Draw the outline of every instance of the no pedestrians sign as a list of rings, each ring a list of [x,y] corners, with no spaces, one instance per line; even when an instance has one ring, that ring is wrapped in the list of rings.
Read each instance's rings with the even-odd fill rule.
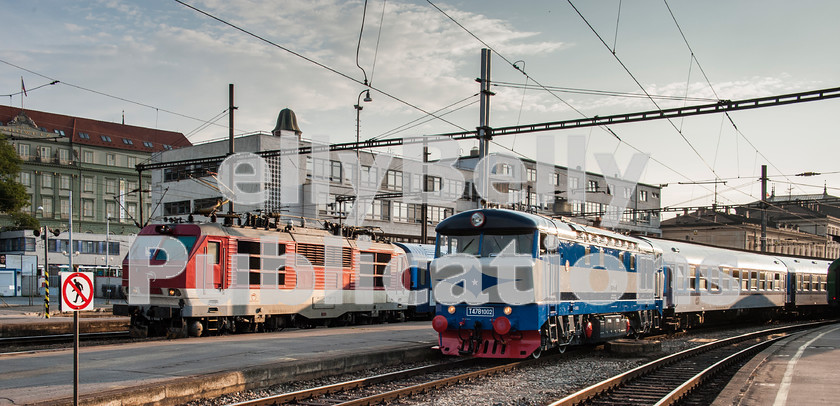
[[[82,311],[93,310],[94,291],[93,272],[60,272],[61,278],[61,311]]]

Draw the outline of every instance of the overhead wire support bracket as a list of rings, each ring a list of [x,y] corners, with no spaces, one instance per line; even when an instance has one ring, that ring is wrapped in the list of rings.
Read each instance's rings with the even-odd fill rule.
[[[648,111],[551,122],[492,128],[490,133],[494,136],[567,129],[656,120],[678,117],[702,115],[785,105],[798,103],[840,98],[840,87],[836,87],[788,94],[732,101],[728,100],[721,100],[716,103]],[[422,136],[361,141],[315,146],[303,146],[295,149],[283,150],[260,151],[255,154],[265,157],[271,157],[298,154],[309,154],[315,151],[339,151],[397,146],[416,143],[427,143],[447,139],[461,140],[480,136],[478,130],[437,134]],[[137,164],[135,168],[139,172],[189,165],[214,164],[222,162],[227,156],[212,157],[143,164]]]

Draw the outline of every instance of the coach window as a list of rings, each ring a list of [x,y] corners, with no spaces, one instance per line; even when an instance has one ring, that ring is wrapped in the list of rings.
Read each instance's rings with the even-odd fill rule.
[[[820,276],[820,290],[822,291],[826,291],[827,289],[827,276]]]
[[[796,290],[798,291],[802,291],[803,287],[803,282],[804,276],[801,274],[794,274],[794,276],[796,280]]]
[[[697,274],[696,270],[697,270],[696,266],[690,264],[689,269],[689,290],[692,291],[696,291],[697,289]]]
[[[758,289],[761,290],[766,290],[766,273],[764,272],[760,272],[758,281],[759,283]]]
[[[779,291],[781,290],[784,282],[784,280],[781,273],[776,273],[775,275],[774,290]]]

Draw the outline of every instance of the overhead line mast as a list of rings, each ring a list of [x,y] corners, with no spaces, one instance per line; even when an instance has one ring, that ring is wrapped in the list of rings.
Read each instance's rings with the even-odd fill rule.
[[[481,135],[482,138],[504,135],[568,129],[674,118],[752,109],[840,98],[840,87],[836,87],[788,94],[732,101],[722,100],[715,103],[666,109],[594,117],[496,128],[486,127]],[[480,137],[479,130],[462,132],[435,134],[435,135],[341,143],[315,147],[305,146],[288,150],[276,150],[255,152],[259,156],[268,157],[296,154],[308,154],[317,151],[337,151],[396,146],[414,143],[435,142],[434,138],[460,140]],[[189,165],[220,163],[228,156],[214,157],[135,165],[138,172]]]

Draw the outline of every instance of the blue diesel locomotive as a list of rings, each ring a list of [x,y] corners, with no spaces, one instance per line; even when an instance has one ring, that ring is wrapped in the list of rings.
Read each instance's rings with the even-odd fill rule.
[[[796,312],[827,305],[827,261],[765,255],[644,237],[631,237],[544,216],[501,209],[479,209],[460,213],[443,220],[437,227],[436,257],[431,266],[433,295],[437,301],[433,327],[439,334],[440,349],[445,354],[497,358],[538,357],[542,351],[554,348],[564,351],[568,345],[603,341],[613,338],[641,335],[658,329],[675,330],[698,325],[715,318],[772,317],[792,309]]]

